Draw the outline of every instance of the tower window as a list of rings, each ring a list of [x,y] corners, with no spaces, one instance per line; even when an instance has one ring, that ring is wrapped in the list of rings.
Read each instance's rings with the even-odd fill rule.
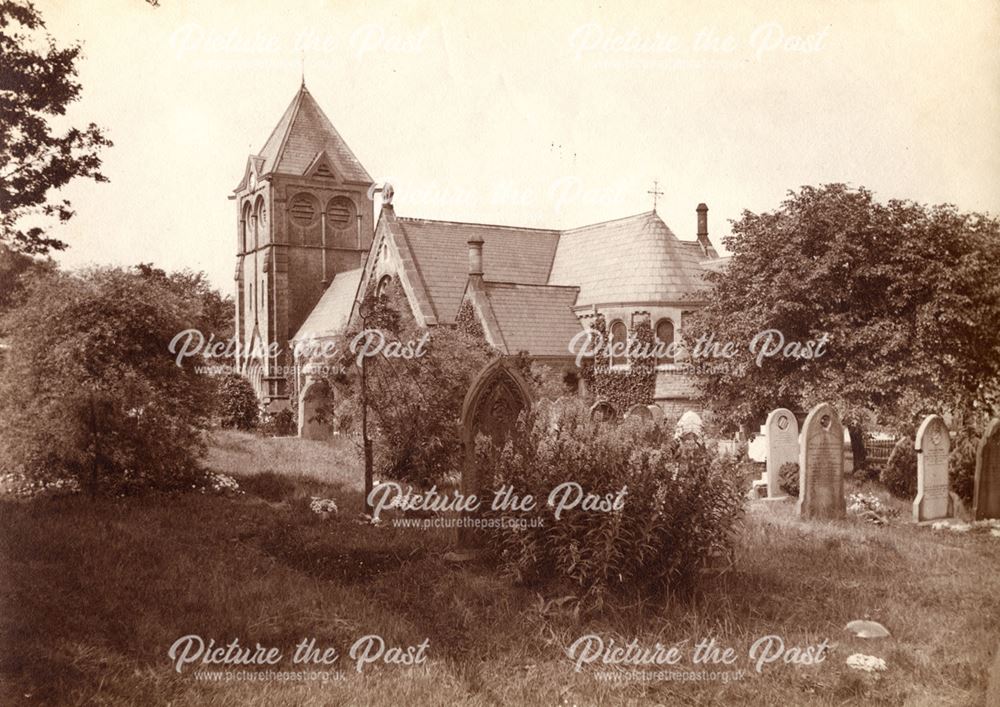
[[[625,324],[620,320],[613,323],[610,330],[612,348],[611,365],[623,365],[627,363],[626,349],[628,333]]]
[[[312,196],[305,194],[299,194],[293,199],[289,208],[292,220],[296,224],[302,226],[307,226],[313,223],[317,214],[317,209],[315,201]]]
[[[335,196],[329,203],[327,207],[327,223],[331,228],[339,230],[349,228],[352,224],[355,213],[354,205],[352,201],[346,197],[342,196]]]

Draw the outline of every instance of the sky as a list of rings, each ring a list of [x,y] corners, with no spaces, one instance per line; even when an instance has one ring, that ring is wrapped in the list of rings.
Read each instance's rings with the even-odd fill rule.
[[[718,246],[742,211],[773,211],[791,189],[834,181],[867,186],[881,199],[904,198],[1000,215],[1000,5],[992,0],[945,3],[927,0],[684,2],[449,2],[196,2],[164,0],[155,8],[139,0],[42,0],[35,3],[58,43],[83,42],[79,73],[84,95],[69,111],[68,121],[103,125],[115,146],[103,152],[106,185],[77,180],[62,190],[78,214],[52,232],[71,246],[56,258],[66,266],[152,262],[168,270],[203,270],[220,290],[233,292],[237,207],[227,198],[240,180],[249,154],[258,152],[300,86],[304,66],[305,84],[374,179],[393,183],[397,215],[537,227],[568,228],[649,211],[654,180],[659,184],[657,211],[680,238],[695,238],[697,203],[708,204],[710,239]]]

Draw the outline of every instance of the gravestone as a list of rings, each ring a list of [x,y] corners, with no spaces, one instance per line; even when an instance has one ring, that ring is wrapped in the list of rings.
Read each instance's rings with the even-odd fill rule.
[[[786,496],[780,489],[780,469],[783,464],[790,463],[798,463],[799,459],[798,425],[795,416],[789,409],[779,408],[772,411],[768,416],[764,426],[765,430],[767,446],[766,466],[767,494],[768,498],[781,498]]]
[[[629,408],[626,414],[626,419],[630,419],[634,418],[644,420],[652,420],[652,414],[646,405],[636,404]]]
[[[305,439],[325,441],[332,439],[333,435],[332,412],[331,408],[333,400],[332,393],[325,381],[309,379],[298,397],[298,429],[299,437]]]
[[[836,411],[828,403],[821,403],[812,409],[803,424],[799,457],[799,498],[797,510],[799,516],[808,519],[833,519],[844,518],[846,511],[843,484],[844,454],[843,449],[843,429]]]
[[[647,406],[651,416],[651,418],[654,422],[658,423],[664,421],[665,415],[661,407],[655,404],[652,404]]]
[[[950,448],[949,431],[942,417],[938,415],[929,415],[922,422],[917,432],[914,445],[917,452],[917,494],[913,504],[913,520],[918,522],[946,518],[952,515],[953,508],[949,491],[948,461]]]
[[[531,405],[531,395],[529,387],[516,369],[501,358],[493,361],[485,366],[474,379],[464,399],[460,421],[464,455],[461,483],[461,494],[466,498],[474,494],[480,502],[480,508],[486,507],[492,498],[484,498],[484,492],[490,492],[492,480],[483,477],[477,464],[476,454],[476,437],[481,434],[491,438],[496,448],[502,447],[503,443],[514,431],[519,414]],[[462,528],[458,530],[458,552],[451,555],[450,559],[461,560],[473,558],[481,543],[476,528]]]
[[[990,420],[979,443],[977,451],[972,515],[974,520],[1000,518],[1000,420],[995,418]]]
[[[699,441],[703,441],[704,437],[704,424],[701,417],[694,411],[688,410],[681,415],[676,425],[675,434],[675,438],[682,438],[688,435],[692,435]]]
[[[613,405],[606,401],[597,401],[589,409],[590,419],[602,422],[610,422],[617,419],[617,412]]]

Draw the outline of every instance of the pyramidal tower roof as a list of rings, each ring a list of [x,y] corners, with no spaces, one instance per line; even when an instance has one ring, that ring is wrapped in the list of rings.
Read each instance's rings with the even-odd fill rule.
[[[303,82],[299,90],[254,161],[258,174],[262,176],[271,173],[303,175],[321,153],[325,153],[342,180],[351,182],[372,183],[370,176],[314,99]]]

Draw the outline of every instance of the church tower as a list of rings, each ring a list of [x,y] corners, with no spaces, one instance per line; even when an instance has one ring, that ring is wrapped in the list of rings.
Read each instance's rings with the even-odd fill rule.
[[[362,267],[373,237],[373,208],[368,194],[373,181],[303,84],[259,153],[249,156],[242,180],[231,197],[237,204],[236,329],[240,352],[236,365],[249,377],[262,402],[277,410],[288,400],[293,358],[288,342],[317,303],[335,273]]]

